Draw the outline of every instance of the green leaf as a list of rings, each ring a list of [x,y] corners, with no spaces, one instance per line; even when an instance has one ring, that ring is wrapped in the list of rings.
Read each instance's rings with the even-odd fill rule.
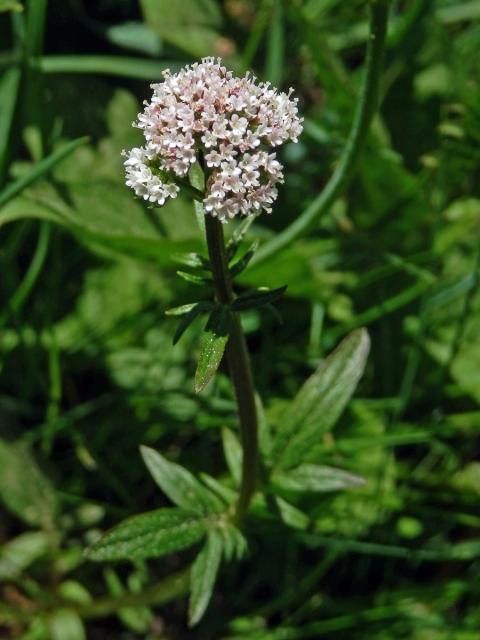
[[[281,490],[299,492],[326,492],[365,486],[365,482],[361,477],[339,469],[330,467],[305,463],[285,473],[278,471],[273,474],[271,480],[273,485]]]
[[[86,640],[86,633],[81,619],[77,613],[69,609],[59,609],[49,616],[47,623],[50,633],[51,640]]]
[[[73,153],[76,149],[87,142],[88,138],[84,137],[72,141],[66,144],[46,158],[39,162],[29,173],[10,184],[0,193],[0,208],[4,207],[7,203],[33,183],[49,173],[55,166],[69,155]]]
[[[118,608],[117,612],[118,617],[127,628],[136,633],[141,634],[147,633],[153,619],[153,615],[149,608],[145,606],[137,606],[135,607],[122,607]],[[112,568],[108,567],[104,572],[104,575],[110,594],[117,597],[121,597],[127,592],[120,579]]]
[[[312,446],[319,442],[322,435],[333,427],[352,395],[364,370],[370,346],[370,341],[365,328],[355,331],[345,338],[331,355],[323,361],[315,373],[307,380],[290,405],[278,428],[274,444],[274,457],[277,461],[276,466],[281,469],[291,468],[304,461]]]
[[[220,36],[216,29],[221,26],[221,14],[217,3],[213,0],[182,0],[182,2],[171,2],[171,0],[141,0],[141,4],[146,23],[154,30],[167,42],[195,57],[199,58],[215,53]]]
[[[236,486],[240,485],[242,461],[243,454],[241,444],[238,438],[234,432],[227,428],[222,428],[222,442],[225,456],[229,470],[235,482]]]
[[[108,40],[115,45],[121,47],[156,57],[160,55],[162,50],[162,42],[159,36],[142,22],[138,21],[130,21],[110,26],[106,29],[105,34]]]
[[[15,11],[19,12],[23,11],[23,5],[19,2],[16,0],[0,0],[0,13],[2,12],[11,11]]]
[[[8,158],[8,149],[10,141],[12,123],[14,118],[21,75],[20,69],[16,67],[10,67],[2,76],[0,80],[0,183],[3,182],[4,172],[5,172]]]
[[[197,303],[187,311],[178,326],[173,338],[173,344],[175,345],[180,339],[186,330],[197,317],[202,314],[210,311],[214,305],[210,302],[206,301]],[[189,304],[184,306],[190,306]]]
[[[230,268],[230,272],[233,277],[244,271],[247,267],[250,261],[253,257],[258,247],[258,240],[255,240],[245,254],[233,265]]]
[[[242,559],[247,551],[248,545],[247,541],[240,530],[235,526],[229,522],[225,522],[217,529],[222,538],[223,552],[226,561],[228,562],[235,558],[238,560]]]
[[[162,80],[162,72],[168,68],[175,72],[179,67],[178,63],[168,61],[158,61],[136,57],[99,55],[65,54],[67,55],[53,55],[43,56],[39,61],[40,70],[46,74],[88,74],[116,76],[148,81]]]
[[[0,548],[0,580],[11,580],[17,577],[20,573],[31,565],[34,561],[47,553],[49,549],[49,539],[47,534],[43,532],[26,532],[14,538]]]
[[[200,518],[196,512],[175,508],[167,508],[148,512],[128,518],[103,535],[100,539],[89,547],[86,552],[87,558],[96,561],[110,561],[126,559],[135,560],[161,556],[190,547],[202,539],[206,533],[208,528],[206,519]]]
[[[56,513],[57,504],[55,491],[48,479],[40,470],[26,445],[19,441],[12,443],[0,439],[0,496],[7,508],[28,524],[52,529]]]
[[[223,305],[217,305],[210,316],[201,340],[200,350],[200,354],[195,377],[195,392],[198,393],[204,389],[216,372],[222,359],[229,336],[231,317],[230,309]]]
[[[169,461],[156,451],[146,446],[141,446],[140,448],[143,459],[152,477],[160,488],[175,504],[184,509],[203,514],[222,511],[224,506],[221,501],[204,486],[184,467]]]
[[[253,215],[248,216],[240,222],[233,232],[232,236],[226,245],[226,249],[227,257],[229,262],[233,259],[243,239],[247,233],[251,225],[257,217]]]
[[[189,626],[191,627],[197,624],[203,616],[211,598],[220,564],[222,555],[222,539],[218,531],[213,530],[208,533],[206,543],[198,555],[192,567],[191,574],[191,584],[190,588],[191,592],[189,603]]]
[[[283,295],[287,288],[287,286],[283,286],[278,288],[270,290],[259,289],[255,291],[249,291],[242,294],[232,303],[231,307],[233,311],[240,311],[258,308],[276,301]]]
[[[176,271],[177,275],[186,281],[193,284],[204,286],[207,282],[211,282],[212,279],[201,276],[187,272],[181,271]]]

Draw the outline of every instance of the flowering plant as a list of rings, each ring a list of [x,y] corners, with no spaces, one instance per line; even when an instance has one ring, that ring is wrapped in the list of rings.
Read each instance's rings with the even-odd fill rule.
[[[306,528],[302,515],[284,500],[285,492],[321,492],[361,486],[362,478],[342,470],[315,464],[309,456],[320,434],[332,427],[350,398],[362,374],[369,349],[369,337],[364,330],[354,331],[304,384],[275,432],[270,433],[257,392],[240,316],[243,311],[273,304],[287,288],[236,291],[233,278],[258,257],[256,241],[240,258],[235,258],[252,221],[262,210],[270,213],[277,194],[277,185],[284,181],[283,168],[274,150],[287,141],[296,142],[303,129],[296,98],[257,81],[250,73],[238,79],[217,59],[209,57],[174,74],[164,72],[164,82],[152,85],[154,95],[134,124],[144,132],[145,144],[125,152],[126,184],[148,203],[161,206],[185,188],[201,205],[208,255],[188,254],[181,259],[194,271],[179,274],[190,282],[214,287],[212,297],[170,309],[169,314],[181,317],[174,344],[197,317],[209,314],[201,340],[194,389],[200,393],[216,374],[224,355],[236,400],[240,439],[232,431],[224,430],[223,445],[234,486],[227,487],[205,473],[199,478],[150,448],[142,447],[144,461],[157,484],[176,506],[148,512],[122,522],[95,542],[87,552],[92,560],[143,559],[177,551],[205,541],[192,566],[177,575],[174,582],[179,592],[190,590],[189,621],[192,626],[200,620],[208,606],[222,559],[242,558],[248,548],[242,525],[249,514],[261,519],[269,511],[289,526]],[[377,73],[367,73],[364,94],[344,157],[318,200],[291,226],[263,248],[263,258],[292,240],[333,200],[347,180],[375,110],[378,96],[378,74],[386,28],[387,10],[381,3],[372,8],[372,22],[378,35],[369,44],[369,66]],[[226,244],[223,223],[239,217],[244,217]]]
[[[205,211],[223,222],[238,215],[246,215],[263,210],[271,213],[271,205],[277,197],[276,185],[283,181],[282,167],[274,154],[264,149],[277,147],[288,140],[296,142],[302,130],[301,120],[297,114],[297,99],[291,99],[292,89],[288,94],[276,92],[268,83],[256,83],[255,78],[248,73],[242,78],[237,78],[221,64],[220,59],[206,58],[173,75],[169,71],[164,72],[164,83],[151,85],[154,91],[151,102],[147,103],[136,124],[144,132],[145,147],[135,148],[126,153],[126,182],[138,196],[162,206],[168,198],[176,198],[181,180],[186,177],[192,164],[199,161],[206,173],[206,187],[203,202]]]

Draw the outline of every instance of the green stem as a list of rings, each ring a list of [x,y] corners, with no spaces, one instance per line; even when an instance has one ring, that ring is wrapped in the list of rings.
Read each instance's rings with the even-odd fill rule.
[[[253,380],[249,356],[239,314],[233,313],[231,331],[226,350],[227,361],[235,393],[238,410],[243,451],[242,474],[239,498],[236,506],[235,519],[239,523],[246,514],[255,489],[258,463],[258,431]],[[216,219],[208,215],[205,218],[207,242],[216,295],[219,302],[228,305],[232,303],[235,297],[233,290],[231,275],[228,268],[222,224]]]
[[[350,182],[359,156],[367,137],[371,123],[378,107],[380,82],[383,65],[383,57],[388,20],[389,2],[380,2],[376,1],[371,4],[370,33],[366,61],[366,69],[361,96],[354,118],[351,131],[344,150],[337,166],[330,179],[323,190],[299,217],[283,231],[261,247],[252,261],[256,265],[286,247],[305,233],[314,226],[318,218],[328,210]]]

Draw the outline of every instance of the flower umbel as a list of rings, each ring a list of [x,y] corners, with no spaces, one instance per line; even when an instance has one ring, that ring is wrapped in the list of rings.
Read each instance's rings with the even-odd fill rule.
[[[274,153],[266,150],[270,147],[276,147],[289,140],[296,142],[302,130],[302,121],[298,116],[297,99],[291,97],[293,89],[286,93],[279,93],[267,83],[259,83],[248,72],[243,78],[237,78],[221,64],[221,59],[205,58],[200,62],[186,67],[176,74],[164,71],[164,82],[152,85],[153,91],[152,102],[147,102],[135,125],[144,131],[145,146],[125,152],[126,183],[137,195],[153,203],[163,205],[167,199],[176,197],[179,191],[176,181],[185,177],[193,163],[199,161],[204,168],[206,180],[204,211],[224,222],[233,217],[262,211],[271,212],[271,205],[277,197],[276,184],[283,182],[282,166]]]

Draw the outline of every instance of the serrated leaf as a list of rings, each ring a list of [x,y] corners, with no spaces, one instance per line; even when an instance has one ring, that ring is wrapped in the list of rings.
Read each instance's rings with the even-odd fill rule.
[[[280,298],[286,290],[287,286],[269,290],[267,289],[260,289],[253,291],[249,291],[242,294],[235,299],[231,306],[233,311],[240,311],[258,308],[264,305],[270,304]]]
[[[365,328],[355,331],[345,338],[331,355],[323,361],[315,373],[307,380],[290,405],[278,428],[274,444],[274,458],[278,469],[286,469],[297,465],[304,461],[312,446],[319,442],[322,435],[333,427],[352,395],[363,373],[369,351],[370,341]]]
[[[52,529],[56,513],[57,503],[55,491],[49,480],[39,468],[26,445],[21,442],[8,443],[0,439],[0,496],[7,508],[28,524]]]
[[[205,301],[194,304],[184,315],[178,326],[173,338],[173,344],[175,345],[180,339],[186,330],[195,319],[199,316],[210,311],[214,305],[210,302]],[[186,307],[191,305],[185,305]]]
[[[191,572],[191,584],[190,588],[191,592],[189,603],[189,626],[191,627],[197,624],[203,616],[207,608],[213,591],[221,560],[223,546],[221,537],[218,531],[212,529],[208,534],[206,542],[193,564]]]
[[[256,240],[241,258],[234,264],[230,268],[230,272],[233,277],[244,271],[247,267],[254,255],[259,245],[258,240]]]
[[[208,530],[207,519],[199,517],[198,513],[177,508],[168,508],[148,512],[128,518],[103,535],[99,540],[91,545],[86,552],[87,558],[96,561],[109,561],[126,559],[134,560],[161,556],[190,547],[202,539]]]
[[[230,309],[223,305],[217,305],[212,312],[210,316],[201,339],[200,352],[195,378],[195,392],[198,393],[203,390],[215,374],[221,362],[229,336],[231,317]]]
[[[221,501],[204,486],[185,468],[175,463],[169,461],[156,451],[146,446],[141,446],[140,448],[143,459],[152,477],[164,493],[178,506],[184,509],[191,510],[202,514],[223,511],[223,505]]]
[[[306,463],[288,471],[288,473],[276,472],[272,475],[271,481],[274,486],[282,490],[298,492],[326,492],[365,486],[365,482],[363,478],[343,470],[327,466],[311,464]]]
[[[227,428],[222,428],[222,442],[226,461],[231,475],[238,487],[240,483],[241,476],[242,458],[243,457],[241,444],[238,438],[234,432]]]

